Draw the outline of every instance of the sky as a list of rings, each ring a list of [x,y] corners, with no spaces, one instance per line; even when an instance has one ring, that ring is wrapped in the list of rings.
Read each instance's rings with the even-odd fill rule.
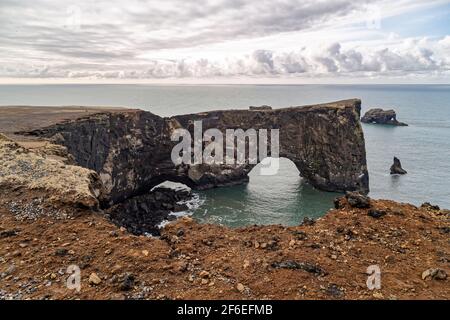
[[[210,0],[206,1],[164,0],[99,0],[95,1],[27,0],[0,0],[0,83],[243,83],[450,83],[450,0],[388,0]]]

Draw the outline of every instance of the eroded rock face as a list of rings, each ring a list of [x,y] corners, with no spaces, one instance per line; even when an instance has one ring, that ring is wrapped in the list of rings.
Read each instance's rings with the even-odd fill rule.
[[[64,145],[73,156],[79,165],[95,170],[100,176],[107,191],[108,197],[102,200],[107,207],[131,197],[146,193],[154,186],[166,180],[181,182],[192,188],[199,189],[248,182],[248,173],[255,165],[174,165],[171,159],[171,150],[178,142],[173,142],[170,138],[173,131],[178,128],[185,128],[193,134],[195,120],[202,120],[203,131],[214,127],[225,133],[225,129],[279,129],[280,139],[280,157],[285,157],[293,161],[304,178],[319,189],[329,191],[359,191],[366,194],[369,189],[364,138],[359,119],[361,100],[354,99],[327,104],[279,109],[214,111],[163,118],[148,112],[138,110],[112,113],[106,112],[32,131],[29,134],[45,137],[58,144]]]
[[[146,234],[159,235],[159,229],[158,225],[165,220],[168,220],[170,212],[177,212],[189,209],[184,202],[191,198],[191,191],[187,189],[185,190],[176,190],[172,188],[168,188],[161,186],[153,189],[149,192],[145,194],[130,198],[122,202],[107,209],[106,212],[114,223],[124,227],[130,232],[134,234]]]
[[[347,192],[345,196],[347,200],[351,207],[360,208],[369,208],[370,206],[370,198],[357,192]]]
[[[78,166],[68,164],[69,160],[64,161],[65,150],[61,146],[49,145],[33,151],[21,146],[0,133],[0,191],[3,197],[7,193],[21,195],[29,193],[36,197],[23,206],[18,199],[13,203],[7,204],[11,212],[20,214],[22,218],[36,218],[49,212],[44,209],[47,204],[59,204],[96,210],[99,206],[98,198],[102,195],[103,190],[98,174],[92,170]],[[6,205],[1,203],[3,199],[0,200],[0,205]],[[54,158],[56,152],[58,157]],[[37,194],[42,198],[38,199]]]
[[[107,196],[101,199],[105,207],[122,201],[130,197],[147,192],[153,186],[163,181],[154,181],[162,174],[174,174],[175,172],[173,164],[167,154],[171,148],[170,141],[163,132],[165,124],[164,119],[151,113],[142,111],[130,111],[121,113],[101,113],[56,125],[40,130],[34,130],[32,134],[49,138],[54,143],[64,145],[74,157],[77,165],[94,170],[100,175]],[[163,168],[170,168],[174,170],[170,172]]]
[[[384,124],[400,126],[407,126],[407,124],[402,122],[399,122],[396,118],[396,112],[393,110],[385,110],[378,108],[374,108],[376,109],[371,109],[367,111],[363,117],[361,118],[361,122],[365,123]]]

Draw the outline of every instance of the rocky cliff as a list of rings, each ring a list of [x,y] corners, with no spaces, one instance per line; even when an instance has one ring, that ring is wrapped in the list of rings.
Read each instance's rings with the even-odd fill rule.
[[[0,206],[8,206],[11,210],[24,216],[25,212],[18,211],[24,211],[34,218],[42,213],[51,214],[55,212],[44,207],[50,203],[60,206],[72,207],[74,212],[78,208],[87,208],[95,210],[99,209],[99,199],[103,191],[101,182],[96,172],[76,165],[71,165],[69,157],[61,157],[68,152],[60,146],[48,144],[37,152],[32,151],[11,140],[0,133],[0,189],[2,196],[0,200]],[[10,196],[15,201],[3,202]],[[41,199],[41,194],[45,194],[46,203]],[[21,198],[26,198],[22,205]]]
[[[355,190],[365,193],[369,191],[364,138],[359,120],[361,100],[354,99],[319,105],[278,109],[229,110],[208,112],[163,118],[148,112],[137,110],[129,110],[122,112],[104,112],[64,122],[28,132],[25,134],[48,138],[54,143],[65,146],[79,165],[97,171],[102,181],[107,195],[102,201],[105,206],[109,206],[134,196],[144,194],[157,184],[166,180],[181,182],[193,188],[198,189],[240,183],[248,181],[247,173],[255,166],[251,164],[239,165],[174,165],[171,159],[171,152],[176,143],[170,140],[173,129],[184,128],[192,132],[194,120],[202,120],[203,131],[214,127],[223,132],[227,129],[279,129],[280,141],[280,157],[285,157],[293,161],[304,178],[315,187],[328,191],[351,191]]]
[[[389,110],[384,110],[379,108],[375,108],[367,111],[361,119],[361,122],[365,123],[382,124],[392,125],[399,126],[408,126],[406,123],[400,122],[396,119],[397,116],[395,111],[391,109]]]

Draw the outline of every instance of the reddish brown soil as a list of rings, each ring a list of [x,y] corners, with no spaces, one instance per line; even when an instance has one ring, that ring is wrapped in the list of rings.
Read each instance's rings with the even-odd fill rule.
[[[278,226],[257,226],[235,229],[212,225],[201,225],[189,219],[182,219],[168,226],[161,239],[132,235],[112,224],[102,215],[85,212],[71,220],[54,220],[45,217],[35,221],[17,221],[4,207],[0,207],[0,273],[10,270],[0,280],[0,289],[5,297],[40,299],[114,299],[135,298],[158,299],[450,299],[449,280],[422,280],[422,272],[430,268],[440,268],[449,273],[450,250],[448,213],[443,211],[419,209],[414,206],[387,201],[374,201],[374,207],[388,211],[386,215],[378,219],[368,216],[367,209],[354,209],[347,206],[340,210],[334,210],[311,226],[286,227]],[[81,291],[68,290],[64,284],[68,274],[61,274],[71,263],[81,266]],[[314,263],[327,274],[316,274],[300,269],[275,269],[272,264],[287,261]],[[371,291],[366,287],[366,268],[375,263],[381,268],[381,290]],[[135,281],[131,289],[125,292],[121,286],[125,273],[134,274]],[[103,280],[97,285],[89,284],[89,277],[94,272]],[[56,249],[67,249],[66,253],[57,256]],[[4,233],[16,229],[17,235]],[[16,296],[20,289],[23,295]]]

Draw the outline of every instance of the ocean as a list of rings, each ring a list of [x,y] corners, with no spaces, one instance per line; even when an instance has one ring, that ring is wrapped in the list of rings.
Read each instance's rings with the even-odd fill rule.
[[[409,127],[395,127],[379,125],[363,124],[370,180],[370,196],[379,199],[389,199],[419,205],[426,201],[450,209],[450,85],[177,85],[0,85],[0,105],[36,105],[49,106],[72,105],[95,106],[120,106],[141,108],[162,116],[221,109],[244,109],[251,105],[270,105],[274,108],[327,102],[352,98],[362,98],[362,113],[373,107],[396,109],[399,121],[408,123]],[[275,176],[259,176],[253,170],[250,174],[250,182],[245,185],[213,189],[196,193],[198,200],[189,212],[200,221],[236,226],[255,224],[271,224],[296,225],[306,217],[319,217],[333,206],[333,199],[340,194],[317,191],[307,184],[299,175],[293,163],[282,158],[280,172]],[[389,171],[394,155],[398,157],[409,174],[402,176],[390,176]]]

